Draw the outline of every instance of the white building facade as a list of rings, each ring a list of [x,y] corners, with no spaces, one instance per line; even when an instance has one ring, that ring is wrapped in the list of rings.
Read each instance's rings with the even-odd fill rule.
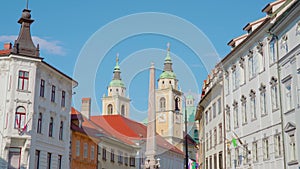
[[[224,70],[223,81],[224,79],[224,110],[227,145],[226,150],[226,168],[284,168],[285,161],[283,135],[284,131],[282,121],[283,119],[281,109],[282,106],[280,96],[280,79],[278,73],[278,60],[276,54],[276,45],[277,41],[269,31],[277,19],[293,8],[295,1],[276,1],[267,5],[263,10],[268,16],[248,24],[244,28],[247,32],[247,34],[233,40],[228,43],[233,49],[221,62]]]
[[[300,124],[300,79],[300,3],[297,2],[288,10],[284,16],[280,17],[274,22],[274,26],[271,28],[271,32],[274,38],[276,49],[273,53],[278,57],[279,69],[280,89],[282,106],[281,107],[283,119],[284,146],[285,150],[285,162],[286,168],[291,169],[298,169],[300,166],[299,162],[300,152],[300,134],[299,130]]]
[[[0,84],[2,84],[0,91],[0,134],[0,168],[69,168],[70,126],[70,118],[69,114],[71,105],[72,89],[77,83],[69,77],[64,74],[45,62],[39,55],[39,46],[35,46],[32,41],[30,33],[30,26],[33,21],[31,18],[30,10],[24,8],[21,19],[17,22],[21,24],[19,37],[15,42],[13,47],[9,44],[5,44],[5,49],[1,51],[0,62],[1,67]]]
[[[224,129],[223,106],[223,96],[222,72],[220,68],[215,68],[205,81],[203,86],[202,97],[199,104],[201,111],[202,109],[203,126],[200,126],[200,128],[203,128],[203,133],[201,138],[198,138],[202,144],[202,152],[199,153],[203,158],[204,165],[202,165],[202,168],[223,168],[225,164],[224,159]]]

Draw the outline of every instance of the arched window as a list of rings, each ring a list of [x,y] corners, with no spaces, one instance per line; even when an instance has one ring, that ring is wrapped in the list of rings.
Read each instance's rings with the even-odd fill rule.
[[[112,104],[109,104],[107,109],[108,113],[108,115],[111,115],[113,112],[113,108]]]
[[[121,108],[121,115],[124,116],[125,116],[125,105],[122,105]]]
[[[24,107],[21,106],[16,109],[15,118],[15,128],[24,128],[24,127],[26,123],[26,111]]]
[[[163,96],[160,100],[160,110],[163,111],[165,110],[166,106],[166,100]]]

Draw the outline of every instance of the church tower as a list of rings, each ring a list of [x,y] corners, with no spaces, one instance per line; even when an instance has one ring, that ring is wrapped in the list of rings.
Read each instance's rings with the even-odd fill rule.
[[[178,80],[176,79],[176,75],[173,71],[172,66],[172,60],[170,54],[170,44],[168,44],[167,53],[164,64],[164,68],[158,80],[158,87],[156,90],[156,113],[157,111],[156,119],[157,117],[156,126],[156,131],[169,142],[174,145],[178,148],[182,150],[183,129],[182,102],[182,93],[178,89]]]
[[[124,83],[121,78],[121,72],[120,70],[118,54],[117,53],[116,61],[116,65],[114,68],[113,74],[113,78],[108,87],[108,95],[106,96],[104,95],[102,99],[102,115],[121,115],[128,118],[129,116],[130,104],[130,100],[126,95],[126,88]]]

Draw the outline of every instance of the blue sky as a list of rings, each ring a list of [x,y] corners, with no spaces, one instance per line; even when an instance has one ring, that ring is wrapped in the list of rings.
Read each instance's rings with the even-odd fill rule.
[[[38,1],[30,0],[29,7],[32,11],[32,17],[35,21],[32,26],[32,35],[40,44],[41,54],[46,61],[77,80],[80,84],[75,90],[74,104],[75,108],[80,109],[80,97],[93,97],[93,114],[101,113],[101,96],[106,93],[106,88],[112,77],[112,71],[115,64],[116,53],[120,53],[121,75],[127,86],[127,92],[132,100],[131,107],[131,118],[141,120],[146,117],[148,86],[148,73],[147,69],[151,61],[155,62],[157,68],[157,77],[161,72],[167,42],[171,42],[171,50],[174,63],[173,68],[178,77],[181,89],[186,92],[197,93],[201,92],[202,81],[206,78],[208,69],[212,68],[216,61],[228,54],[230,49],[227,45],[228,41],[245,33],[242,29],[246,24],[265,16],[260,10],[272,0],[249,1],[243,0],[219,1],[173,1],[169,0],[161,1],[157,0],[149,1],[99,1],[95,0],[83,1],[61,1],[57,0],[47,1]],[[12,42],[17,35],[20,27],[17,23],[22,11],[26,4],[26,0],[9,0],[2,3],[2,24],[0,28],[0,46],[5,42]],[[94,66],[92,59],[98,59]],[[125,37],[120,37],[123,32]]]

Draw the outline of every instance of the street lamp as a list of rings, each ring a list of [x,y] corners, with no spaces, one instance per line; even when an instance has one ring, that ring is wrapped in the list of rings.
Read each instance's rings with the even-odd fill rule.
[[[187,135],[185,136],[185,168],[188,169],[188,139]],[[185,115],[185,131],[188,135],[187,128],[187,114],[186,103],[186,99],[184,95],[181,95],[184,97],[185,105],[184,103]],[[178,106],[180,99],[181,98],[177,97],[175,99],[175,113],[179,113],[180,112],[179,105]]]

